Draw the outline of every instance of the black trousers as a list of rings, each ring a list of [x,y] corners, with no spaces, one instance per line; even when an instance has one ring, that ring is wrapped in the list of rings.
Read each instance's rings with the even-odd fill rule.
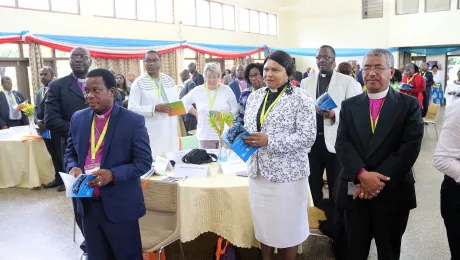
[[[384,212],[361,207],[353,210],[345,210],[344,214],[345,226],[348,243],[348,260],[367,260],[372,239],[375,238],[379,260],[396,260],[400,259],[400,255],[401,241],[407,225],[409,214],[409,210],[405,210],[393,212]]]
[[[78,214],[77,209],[76,199],[72,197],[72,201],[75,219],[78,226],[84,238],[85,238],[85,235],[82,222],[82,217]],[[67,139],[62,137],[61,136],[60,140],[61,162],[63,166],[65,165],[63,160],[64,158],[65,150],[67,146]],[[80,247],[85,253],[87,252],[86,247],[86,243],[84,240],[80,246]]]
[[[314,203],[317,204],[323,197],[323,191],[322,191],[324,182],[323,177],[324,170],[326,169],[327,181],[329,192],[329,198],[333,200],[333,192],[337,176],[339,175],[342,168],[341,164],[336,154],[329,152],[326,147],[324,135],[322,134],[318,134],[315,142],[309,154],[310,174],[309,179],[309,183]]]
[[[56,134],[51,133],[51,139],[44,139],[45,144],[48,151],[52,159],[53,164],[55,171],[55,181],[60,185],[64,184],[63,183],[61,176],[60,178],[59,171],[64,172],[63,165],[62,166],[63,159],[62,161],[61,146],[61,137]]]
[[[451,260],[460,260],[460,197],[460,184],[456,183],[451,177],[445,176],[444,180],[441,186],[441,214],[443,218],[446,229],[448,240],[449,245],[451,253]]]
[[[431,92],[432,86],[427,86],[425,91],[421,94],[423,94],[423,107],[421,113],[422,111],[422,117],[425,117],[427,115],[428,109],[430,103],[431,97]]]
[[[88,199],[83,199],[83,204],[85,212],[85,216],[83,218],[83,227],[87,236],[87,251],[89,260],[142,260],[142,247],[140,229],[138,220],[129,221],[111,222],[108,220],[104,209],[102,200]]]
[[[186,120],[184,116],[184,124],[187,134],[188,135],[189,135],[189,131],[196,130],[197,128],[197,122],[196,118],[187,118]]]

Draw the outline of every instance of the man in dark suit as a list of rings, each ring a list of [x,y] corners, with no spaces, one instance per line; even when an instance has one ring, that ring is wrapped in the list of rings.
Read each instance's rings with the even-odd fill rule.
[[[70,121],[73,115],[76,111],[84,109],[88,107],[85,98],[85,92],[84,88],[86,84],[86,76],[90,67],[92,62],[89,51],[81,47],[77,47],[70,53],[70,66],[73,72],[69,75],[51,82],[49,86],[45,103],[45,124],[47,128],[51,130],[51,134],[58,134],[61,138],[61,150],[60,155],[62,160],[67,144],[68,134],[70,126]],[[76,203],[75,199],[72,199],[74,207],[75,217],[78,225],[84,236],[81,221],[81,217],[76,212]],[[83,242],[81,246],[82,250],[86,252],[85,242]]]
[[[338,134],[335,147],[339,158],[343,165],[343,169],[338,180],[336,195],[337,206],[344,211],[345,226],[348,240],[348,259],[357,260],[367,260],[371,239],[375,237],[379,260],[392,260],[399,259],[400,255],[401,240],[407,224],[410,210],[416,207],[416,201],[412,168],[420,152],[423,135],[423,123],[420,113],[419,104],[416,98],[396,92],[389,87],[391,78],[394,72],[394,59],[391,53],[382,49],[374,49],[367,53],[363,62],[363,77],[367,87],[367,92],[343,101],[341,108]]]
[[[28,118],[24,115],[22,111],[16,109],[17,106],[25,101],[23,94],[19,92],[12,89],[12,82],[10,78],[4,75],[1,79],[2,90],[0,88],[0,129],[8,129],[9,127],[13,127],[25,125],[29,124]]]
[[[237,101],[238,100],[240,99],[241,92],[247,88],[248,87],[247,84],[248,84],[245,79],[244,73],[245,69],[245,66],[243,65],[238,65],[236,69],[236,79],[232,82],[229,85],[235,95]]]
[[[192,76],[192,80],[195,82],[196,86],[203,85],[204,83],[204,79],[203,75],[196,71],[196,64],[192,62],[193,63],[190,63],[188,67],[189,71]]]
[[[180,93],[179,98],[181,99],[186,95],[194,88],[196,87],[196,85],[192,79],[190,78],[190,74],[188,70],[184,69],[180,74],[181,79],[184,85]],[[183,118],[185,127],[188,135],[189,131],[197,129],[197,120],[195,116],[190,113],[185,114],[187,115],[182,116]]]
[[[89,108],[76,112],[72,118],[65,158],[65,170],[75,177],[83,173],[93,175],[98,177],[87,184],[95,187],[92,198],[77,199],[77,206],[78,214],[82,216],[89,259],[142,259],[142,248],[140,230],[138,221],[146,212],[141,186],[140,177],[150,170],[152,162],[151,150],[144,117],[118,106],[114,101],[116,82],[114,77],[107,69],[95,69],[88,74],[85,89]]]
[[[427,63],[423,62],[422,62],[420,66],[420,75],[425,78],[424,79],[426,84],[426,88],[424,92],[422,93],[423,95],[423,100],[422,117],[426,117],[431,98],[431,93],[432,87],[435,82],[434,81],[433,75],[432,73],[428,71],[428,67]]]
[[[34,122],[38,126],[41,133],[45,132],[46,128],[44,121],[45,106],[45,102],[47,94],[49,87],[49,83],[53,80],[54,76],[54,72],[51,67],[45,66],[40,71],[40,78],[43,85],[37,92],[35,102]],[[61,156],[59,155],[61,152],[61,137],[57,134],[53,133],[51,136],[51,139],[44,138],[44,142],[51,157],[55,171],[55,179],[42,187],[46,189],[58,187],[63,185],[63,182],[59,174],[60,171],[63,171]]]

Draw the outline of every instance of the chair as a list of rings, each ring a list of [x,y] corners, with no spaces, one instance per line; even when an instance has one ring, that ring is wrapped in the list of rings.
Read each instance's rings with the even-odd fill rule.
[[[143,190],[146,209],[146,214],[139,220],[142,242],[142,248],[144,252],[153,252],[157,251],[159,259],[164,248],[176,241],[179,240],[182,259],[185,259],[180,238],[180,217],[178,184],[169,182],[157,181],[150,180]]]
[[[197,149],[200,147],[199,142],[197,138],[197,136],[185,136],[179,138],[179,150],[190,149]]]
[[[427,129],[427,125],[434,125],[435,130],[437,138],[438,140],[438,133],[437,129],[436,120],[440,105],[432,103],[429,106],[427,114],[423,119],[423,120],[425,124],[425,133],[428,134]]]

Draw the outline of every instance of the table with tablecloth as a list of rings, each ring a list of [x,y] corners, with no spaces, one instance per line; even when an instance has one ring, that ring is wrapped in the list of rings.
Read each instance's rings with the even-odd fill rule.
[[[31,188],[38,187],[53,180],[54,178],[54,170],[51,158],[47,150],[43,140],[33,140],[21,142],[21,137],[29,135],[29,126],[22,126],[18,127],[13,127],[8,130],[1,130],[0,137],[0,188],[16,187]]]
[[[180,235],[180,241],[185,242],[192,241],[205,232],[212,232],[221,236],[228,240],[237,247],[247,248],[260,246],[255,237],[249,200],[249,190],[248,177],[225,175],[218,172],[218,163],[207,164],[210,166],[210,175],[206,178],[189,178],[184,181],[179,181],[180,209],[181,228]],[[157,180],[164,178],[164,176],[154,176],[150,179]]]

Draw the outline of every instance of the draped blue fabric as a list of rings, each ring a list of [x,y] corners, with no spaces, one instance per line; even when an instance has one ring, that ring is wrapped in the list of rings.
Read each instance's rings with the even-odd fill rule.
[[[404,51],[410,53],[414,53],[424,55],[435,55],[444,54],[455,51],[460,50],[460,46],[441,46],[439,47],[410,47],[400,48],[401,51]]]

